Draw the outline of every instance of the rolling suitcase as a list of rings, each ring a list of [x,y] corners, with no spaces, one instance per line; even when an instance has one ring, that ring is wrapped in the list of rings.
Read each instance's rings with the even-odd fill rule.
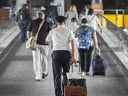
[[[67,85],[64,86],[64,96],[87,96],[86,80],[85,75],[81,72],[76,72],[72,71],[72,72],[67,73],[68,81]],[[73,70],[73,65],[72,68]]]
[[[93,76],[94,75],[105,75],[105,66],[103,60],[100,55],[96,55],[93,60],[92,65]]]

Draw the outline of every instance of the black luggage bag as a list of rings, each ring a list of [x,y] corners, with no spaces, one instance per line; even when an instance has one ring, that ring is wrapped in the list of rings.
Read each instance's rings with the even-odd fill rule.
[[[105,66],[103,60],[100,55],[96,55],[93,60],[92,65],[93,76],[94,75],[105,75]]]

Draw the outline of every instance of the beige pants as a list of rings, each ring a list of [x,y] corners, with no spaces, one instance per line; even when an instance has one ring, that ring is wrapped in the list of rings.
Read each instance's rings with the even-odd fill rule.
[[[35,76],[39,78],[42,78],[42,73],[48,73],[48,56],[49,46],[45,45],[37,45],[37,46],[36,50],[32,51],[33,59],[33,67]]]

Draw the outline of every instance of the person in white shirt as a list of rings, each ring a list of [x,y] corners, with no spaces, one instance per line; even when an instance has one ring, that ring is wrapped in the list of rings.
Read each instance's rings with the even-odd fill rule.
[[[71,22],[72,17],[73,18],[77,18],[76,19],[78,23],[79,18],[78,20],[78,14],[77,9],[75,5],[74,5],[70,6],[70,7],[66,14],[67,18],[66,22],[67,26],[69,26]]]
[[[98,32],[100,30],[101,32],[101,21],[100,23],[98,16],[97,18],[98,14],[96,13],[94,13],[93,9],[89,8],[89,11],[87,17],[89,24],[93,29],[94,27],[94,30]]]
[[[57,23],[57,25],[58,23],[57,28],[54,29],[50,31],[49,35],[48,35],[46,40],[48,40],[45,42],[49,42],[52,41],[53,45],[52,61],[53,69],[54,82],[55,90],[55,96],[63,96],[63,88],[61,85],[63,82],[63,86],[67,83],[67,77],[66,72],[69,72],[71,60],[72,58],[72,64],[75,64],[77,61],[77,57],[76,48],[74,42],[74,36],[72,32],[68,30],[68,29],[65,25],[64,23],[66,19],[64,16],[58,16],[57,18],[56,16]],[[61,77],[61,73],[63,77],[63,81],[62,83]],[[71,43],[71,48],[70,50],[69,43]],[[71,53],[70,51],[71,49]]]

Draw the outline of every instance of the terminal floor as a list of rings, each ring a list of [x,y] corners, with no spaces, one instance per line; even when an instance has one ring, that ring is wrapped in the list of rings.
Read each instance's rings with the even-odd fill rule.
[[[52,74],[52,70],[51,63],[49,65],[49,75],[46,79],[39,82],[35,81],[34,79],[32,61],[32,56],[31,51],[25,48],[25,44],[21,44],[23,45],[16,45],[15,47],[9,55],[7,59],[0,65],[0,96],[54,96],[53,78]],[[118,62],[113,61],[109,52],[105,51],[107,52],[103,52],[103,55],[104,61],[106,65],[106,76],[97,76],[91,77],[93,76],[87,76],[87,82],[88,96],[128,96],[128,77],[122,66],[118,64]]]

